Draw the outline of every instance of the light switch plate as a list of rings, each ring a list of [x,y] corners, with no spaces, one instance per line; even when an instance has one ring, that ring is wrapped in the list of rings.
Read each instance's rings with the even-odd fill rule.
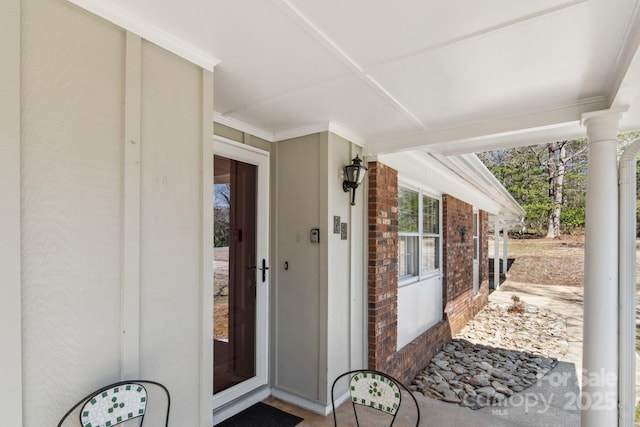
[[[341,232],[341,224],[340,220],[341,220],[340,216],[334,216],[333,219],[333,233],[336,234],[340,234]]]

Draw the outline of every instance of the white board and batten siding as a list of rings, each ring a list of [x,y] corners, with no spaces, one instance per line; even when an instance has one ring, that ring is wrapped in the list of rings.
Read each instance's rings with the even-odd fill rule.
[[[11,310],[21,314],[22,366],[22,379],[13,383],[22,388],[22,425],[52,425],[80,398],[93,389],[135,374],[165,384],[172,393],[172,417],[185,425],[211,425],[211,408],[202,397],[211,386],[211,367],[205,366],[207,346],[203,345],[204,277],[210,277],[208,255],[206,209],[211,209],[211,191],[204,191],[211,178],[213,74],[63,0],[11,1],[20,10],[19,33],[23,44],[12,62],[22,71],[18,105],[21,110],[20,158],[3,157],[13,171],[19,171],[19,199],[21,251],[12,251],[22,265],[21,304],[13,299]],[[139,340],[129,338],[126,333],[138,334]],[[4,325],[3,336],[12,332]]]

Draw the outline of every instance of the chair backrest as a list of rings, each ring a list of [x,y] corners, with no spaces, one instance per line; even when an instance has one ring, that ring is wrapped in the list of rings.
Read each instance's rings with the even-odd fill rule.
[[[82,399],[68,411],[60,421],[58,427],[62,425],[77,408],[81,406],[79,413],[79,422],[82,427],[112,427],[130,420],[140,417],[140,427],[143,423],[147,407],[148,395],[145,385],[153,384],[163,390],[167,398],[166,422],[164,427],[168,426],[170,407],[170,394],[165,386],[157,382],[145,380],[135,380],[133,381],[124,381],[111,384],[93,392]]]
[[[414,402],[417,413],[416,427],[419,425],[420,417],[420,410],[416,399],[409,389],[400,382],[389,375],[382,372],[371,370],[355,370],[344,373],[337,377],[333,383],[331,391],[334,425],[337,427],[337,422],[334,391],[337,382],[342,378],[350,375],[349,390],[352,405],[357,426],[359,422],[355,405],[363,405],[391,415],[390,427],[392,426],[402,403],[402,396],[400,386],[409,394]]]
[[[389,379],[386,375],[363,371],[355,373],[352,377],[349,384],[350,392],[352,403],[374,408],[392,415],[395,415],[400,406],[402,398],[399,388],[395,381]]]

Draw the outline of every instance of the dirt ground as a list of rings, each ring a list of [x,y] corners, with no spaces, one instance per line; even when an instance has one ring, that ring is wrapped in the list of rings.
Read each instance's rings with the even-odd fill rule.
[[[214,301],[214,317],[213,321],[214,325],[214,339],[224,340],[228,340],[228,317],[229,313],[228,302],[228,270],[229,250],[226,248],[214,248],[214,258],[213,262],[214,268],[214,279],[213,283]]]
[[[584,272],[584,235],[564,235],[555,239],[536,238],[520,239],[511,236],[508,241],[508,257],[510,261],[510,267],[508,271],[508,280],[516,282],[540,284],[544,285],[583,286]],[[640,353],[640,308],[637,308],[636,325],[636,348]],[[493,254],[494,242],[490,238],[489,247],[489,254]],[[640,281],[640,264],[636,263],[636,270],[637,277]],[[637,259],[640,259],[640,240],[637,241]],[[640,283],[635,286],[640,295]]]
[[[568,235],[553,239],[538,238],[521,239],[509,237],[507,254],[511,264],[508,273],[509,280],[518,282],[551,285],[576,286],[583,286],[584,270],[583,266],[584,260],[584,235]],[[493,239],[489,241],[489,254],[493,254]]]
[[[557,239],[533,238],[522,239],[515,237],[509,237],[508,244],[508,253],[509,263],[508,278],[513,281],[525,283],[531,283],[547,285],[583,286],[584,272],[584,235],[563,235]],[[494,240],[489,238],[489,255],[493,258],[494,248]],[[637,251],[636,258],[640,261],[640,238],[636,245]],[[636,277],[640,280],[640,264],[636,263]],[[502,256],[502,242],[499,250]]]

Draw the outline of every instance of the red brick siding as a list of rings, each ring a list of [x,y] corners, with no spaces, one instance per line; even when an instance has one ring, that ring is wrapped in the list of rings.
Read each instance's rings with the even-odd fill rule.
[[[398,217],[397,198],[398,190],[397,171],[377,162],[373,162],[369,165],[368,256],[368,367],[386,372],[406,383],[410,383],[413,378],[468,320],[474,316],[486,303],[488,296],[488,268],[487,255],[488,233],[488,214],[480,211],[480,290],[478,296],[473,296],[473,210],[471,206],[448,195],[443,196],[443,301],[444,319],[397,352],[397,345],[398,269]],[[462,242],[457,226],[466,226],[465,241]]]
[[[442,198],[442,208],[443,256],[443,274],[446,285],[444,289],[445,293],[445,301],[451,301],[473,288],[473,206],[446,194]],[[464,229],[464,235],[460,231]]]
[[[397,298],[398,256],[398,202],[397,198],[398,190],[397,171],[380,163],[372,162],[369,166],[369,204],[368,209],[369,225],[368,238],[369,242],[368,267],[368,363],[370,368],[389,372],[390,363],[396,350],[397,342]]]
[[[395,353],[391,370],[392,375],[405,384],[410,384],[415,377],[430,361],[452,337],[449,324],[447,320],[443,320],[418,337]]]
[[[444,309],[453,335],[457,334],[472,317],[486,304],[488,297],[488,264],[486,260],[488,239],[488,214],[483,211],[479,211],[479,236],[480,240],[479,265],[480,286],[478,294],[474,296],[473,287],[473,206],[450,195],[443,195],[443,277]],[[463,239],[460,229],[466,229]]]

